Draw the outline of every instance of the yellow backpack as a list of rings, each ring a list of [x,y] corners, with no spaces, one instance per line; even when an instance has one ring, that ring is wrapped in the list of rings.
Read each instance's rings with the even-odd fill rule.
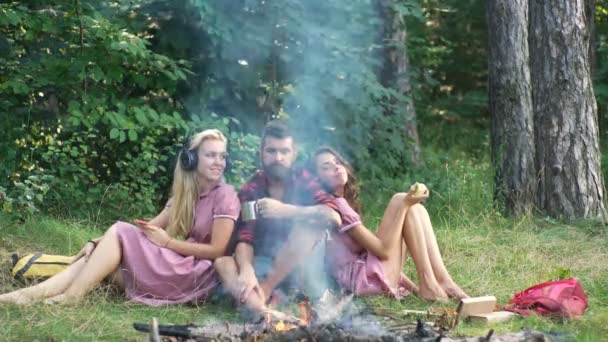
[[[39,253],[33,253],[20,258],[17,254],[12,254],[12,259],[13,265],[12,274],[15,279],[22,280],[26,280],[44,278],[50,277],[62,271],[68,267],[74,258],[70,256],[51,255]]]

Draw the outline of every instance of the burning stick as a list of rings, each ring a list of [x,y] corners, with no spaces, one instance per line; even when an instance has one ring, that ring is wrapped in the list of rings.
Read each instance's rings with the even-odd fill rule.
[[[299,303],[299,308],[300,320],[304,322],[306,323],[303,325],[308,325],[311,323],[312,319],[312,309],[309,301],[308,298],[304,298],[304,300]]]
[[[301,325],[306,325],[307,322],[304,321],[299,318],[294,316],[294,315],[287,314],[273,309],[267,308],[262,311],[264,315],[267,323],[271,323],[273,317],[275,321],[276,320]]]

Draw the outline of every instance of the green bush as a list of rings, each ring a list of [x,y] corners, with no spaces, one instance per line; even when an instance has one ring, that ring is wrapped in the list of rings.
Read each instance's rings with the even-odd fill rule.
[[[108,11],[112,6],[102,2],[96,8],[85,2],[59,1],[52,4],[35,3],[22,4],[16,3],[0,4],[0,29],[9,48],[0,58],[0,118],[4,119],[0,127],[9,138],[0,142],[8,154],[0,156],[0,162],[6,166],[2,171],[2,209],[26,216],[41,208],[62,216],[97,216],[95,222],[104,222],[129,215],[152,215],[167,198],[177,154],[190,132],[211,127],[220,129],[229,136],[231,153],[239,159],[229,177],[234,182],[241,182],[254,164],[251,153],[257,148],[258,138],[239,133],[242,129],[240,122],[228,117],[221,117],[206,109],[188,110],[175,98],[179,85],[190,73],[188,63],[151,51],[144,32],[130,32],[123,26],[130,11]]]

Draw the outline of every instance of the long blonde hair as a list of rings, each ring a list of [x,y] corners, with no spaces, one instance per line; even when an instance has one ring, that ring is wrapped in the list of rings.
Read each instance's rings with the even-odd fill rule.
[[[199,195],[199,177],[196,169],[192,171],[185,171],[181,166],[179,162],[181,155],[184,151],[180,151],[174,172],[174,178],[171,195],[171,205],[169,209],[169,224],[167,228],[167,233],[172,237],[187,237],[191,230],[194,222],[194,207]],[[187,146],[188,150],[198,150],[203,142],[207,140],[218,140],[225,143],[227,142],[226,137],[218,129],[207,129],[193,136]]]

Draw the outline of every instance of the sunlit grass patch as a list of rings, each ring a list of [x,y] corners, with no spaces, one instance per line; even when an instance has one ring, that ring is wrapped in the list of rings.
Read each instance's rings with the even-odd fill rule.
[[[365,222],[370,228],[375,228],[392,193],[404,189],[409,180],[425,182],[425,176],[432,180],[437,188],[427,203],[441,250],[448,270],[456,282],[471,296],[495,295],[501,305],[505,305],[515,292],[563,274],[569,274],[580,279],[589,297],[589,307],[584,317],[578,320],[557,320],[538,317],[518,318],[492,326],[496,333],[518,331],[525,328],[549,332],[572,334],[580,341],[598,341],[608,335],[608,231],[597,223],[582,221],[575,224],[565,224],[549,219],[526,217],[515,219],[504,218],[493,209],[491,201],[490,172],[487,164],[469,160],[450,164],[446,168],[427,175],[423,172],[396,180],[367,181],[362,192]],[[208,304],[197,306],[173,306],[154,308],[125,303],[123,295],[102,287],[88,296],[83,304],[76,306],[59,306],[35,305],[24,307],[0,305],[0,335],[10,340],[44,339],[67,340],[140,340],[143,336],[132,328],[133,322],[147,322],[154,316],[163,324],[200,324],[238,320],[235,308],[225,304]],[[11,252],[16,251],[22,254],[38,251],[70,255],[76,253],[85,241],[102,233],[102,229],[86,222],[59,220],[43,216],[20,223],[12,222],[6,217],[0,216],[0,292],[17,288],[21,285],[13,282],[8,272]],[[404,309],[426,310],[430,308],[456,307],[457,303],[430,303],[419,299],[412,295],[400,301],[382,297],[370,297],[361,301],[367,305],[390,310],[394,316],[409,319],[399,313]],[[455,336],[485,336],[490,328],[463,322],[451,333]],[[408,260],[404,270],[415,282],[417,277],[412,261]]]

